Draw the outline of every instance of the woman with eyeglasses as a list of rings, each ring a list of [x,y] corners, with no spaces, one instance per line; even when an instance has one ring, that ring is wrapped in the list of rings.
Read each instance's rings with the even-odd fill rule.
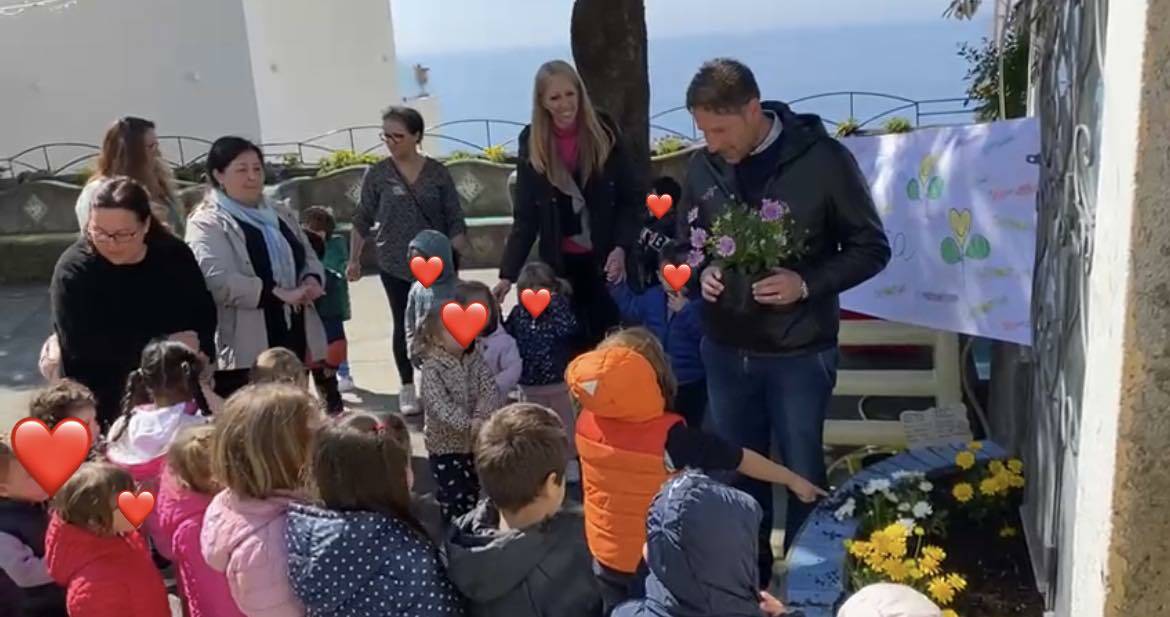
[[[578,72],[567,62],[556,60],[542,64],[535,76],[531,124],[521,132],[513,222],[500,265],[499,280],[493,291],[501,302],[512,287],[534,244],[538,242],[539,257],[572,285],[572,305],[581,328],[574,351],[582,351],[593,348],[619,320],[619,312],[606,287],[606,282],[617,284],[626,278],[626,253],[636,241],[645,195],[635,183],[632,166],[616,124],[593,106]]]
[[[354,213],[348,278],[353,282],[360,278],[360,259],[364,244],[372,235],[377,247],[377,261],[382,284],[390,304],[393,323],[392,348],[402,388],[399,395],[399,409],[404,413],[413,413],[417,408],[413,383],[413,369],[406,346],[406,308],[409,291],[414,279],[407,260],[410,242],[423,230],[436,230],[449,238],[455,251],[455,264],[443,264],[454,272],[458,267],[458,252],[468,252],[465,218],[452,177],[443,164],[422,154],[419,149],[424,133],[423,117],[410,107],[390,107],[382,115],[383,139],[390,153],[388,158],[370,167],[363,180],[360,203]]]
[[[98,419],[104,430],[118,417],[127,376],[138,367],[142,350],[152,339],[167,337],[178,340],[209,358],[215,354],[216,307],[192,252],[182,240],[164,230],[151,211],[151,194],[135,179],[117,175],[100,181],[94,189],[82,237],[62,254],[54,270],[50,289],[54,328],[61,350],[61,373],[86,385],[96,394]]]
[[[326,339],[323,325],[313,303],[324,294],[324,269],[292,210],[265,197],[262,149],[246,139],[228,136],[215,140],[206,159],[211,185],[201,204],[196,207],[188,221],[186,239],[196,258],[218,310],[216,394],[226,398],[249,381],[249,372],[260,353],[279,346],[290,350],[307,365],[324,360],[326,352]]]
[[[154,216],[177,236],[182,237],[184,220],[170,167],[162,157],[154,123],[145,119],[134,117],[123,117],[112,124],[106,132],[93,176],[83,189],[76,203],[75,209],[80,231],[85,232],[93,195],[103,179],[119,176],[127,176],[135,179],[147,190]]]

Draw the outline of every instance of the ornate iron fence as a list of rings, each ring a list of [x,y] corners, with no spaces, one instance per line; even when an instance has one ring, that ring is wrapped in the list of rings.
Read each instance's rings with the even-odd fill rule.
[[[818,94],[795,99],[789,102],[801,111],[819,112],[830,129],[849,119],[864,129],[885,118],[904,113],[916,128],[928,123],[943,124],[973,121],[973,110],[968,108],[968,98],[954,98],[917,100],[890,94],[859,91],[843,91]],[[345,150],[365,154],[381,148],[381,125],[359,125],[335,130],[298,141],[262,143],[267,158],[275,161],[294,156],[299,161],[312,162],[338,151]],[[25,171],[50,175],[76,173],[96,157],[100,149],[98,145],[76,142],[56,142],[38,145],[0,159],[0,177],[15,177]],[[425,134],[428,139],[437,139],[480,153],[491,146],[512,146],[525,123],[500,119],[472,118],[444,122],[428,128]],[[650,125],[652,136],[668,135],[694,142],[700,141],[700,134],[683,105],[652,114]],[[202,161],[211,143],[208,139],[188,136],[164,136],[159,138],[164,155],[173,166],[182,167]],[[667,127],[667,120],[675,114],[686,114],[685,126]],[[953,122],[934,122],[946,118]],[[467,128],[476,134],[468,137]]]
[[[1031,372],[1031,390],[1016,396],[1011,407],[1000,412],[1015,415],[1017,446],[1032,470],[1022,513],[1037,578],[1050,610],[1068,580],[1071,561],[1071,525],[1078,479],[1076,473],[1087,343],[1088,279],[1091,265],[1096,204],[1104,34],[1108,0],[1039,0],[1032,5],[1033,59],[1033,109],[1040,119],[1042,136],[1041,183],[1038,198],[1037,250],[1033,284],[1033,345],[1026,353],[1026,366]]]

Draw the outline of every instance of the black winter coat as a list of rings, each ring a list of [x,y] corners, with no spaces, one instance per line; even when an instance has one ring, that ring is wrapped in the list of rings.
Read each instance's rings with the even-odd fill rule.
[[[772,167],[763,185],[746,190],[738,185],[739,169],[745,162],[733,166],[718,155],[699,151],[690,160],[678,219],[678,238],[689,243],[691,227],[708,228],[730,203],[746,200],[747,193],[758,196],[748,206],[759,208],[763,198],[787,203],[806,244],[807,253],[798,263],[786,265],[804,278],[810,297],[790,307],[771,307],[756,304],[747,311],[732,310],[719,303],[704,303],[704,333],[715,343],[759,353],[789,355],[823,351],[836,345],[839,327],[839,294],[883,271],[891,256],[888,240],[870,194],[868,183],[849,149],[826,133],[820,118],[814,115],[796,115],[784,103],[764,102],[764,108],[778,115],[783,127],[778,144],[763,153]],[[760,163],[747,159],[746,164]]]
[[[539,237],[539,259],[550,265],[560,274],[564,274],[561,243],[565,235],[561,217],[560,201],[570,198],[553,187],[545,175],[536,171],[529,162],[528,142],[531,126],[524,128],[518,139],[519,145],[515,202],[513,208],[513,222],[500,267],[499,278],[515,281],[530,252],[533,243]],[[604,125],[615,137],[615,143],[603,169],[585,181],[582,191],[590,217],[591,237],[599,268],[614,247],[622,247],[628,255],[638,236],[640,208],[644,208],[645,195],[636,182],[626,146],[615,124],[603,115],[601,119]]]

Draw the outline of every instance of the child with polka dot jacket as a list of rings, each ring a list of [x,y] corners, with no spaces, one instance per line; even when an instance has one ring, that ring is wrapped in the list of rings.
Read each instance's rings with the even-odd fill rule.
[[[464,615],[464,601],[448,579],[437,551],[411,510],[412,477],[409,446],[369,414],[355,414],[317,431],[307,473],[311,504],[292,504],[287,531],[290,584],[311,616],[365,617],[370,616],[451,617]]]

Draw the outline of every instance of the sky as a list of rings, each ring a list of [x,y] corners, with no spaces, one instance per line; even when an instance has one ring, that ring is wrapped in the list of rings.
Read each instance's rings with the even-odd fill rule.
[[[448,52],[560,45],[568,43],[572,0],[389,0],[393,14],[397,54],[403,56]],[[836,26],[939,21],[949,0],[645,0],[649,39],[656,39],[701,34],[730,33],[785,28],[829,28]]]

